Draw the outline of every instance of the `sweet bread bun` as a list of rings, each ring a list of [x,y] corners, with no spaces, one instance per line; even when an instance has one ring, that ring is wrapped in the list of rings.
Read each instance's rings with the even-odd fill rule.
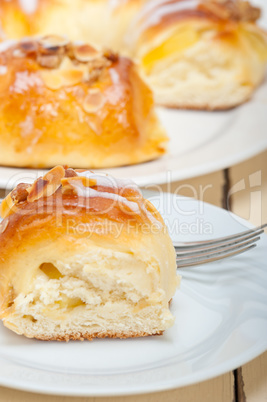
[[[200,0],[196,1],[180,0],[151,0],[143,9],[129,30],[127,41],[142,70],[144,76],[154,91],[156,103],[166,106],[180,108],[203,109],[227,109],[242,103],[249,99],[256,87],[262,82],[265,72],[267,57],[267,34],[256,25],[256,21],[260,14],[260,10],[250,5],[247,1],[239,0]]]
[[[72,43],[60,36],[47,36],[39,39],[17,42],[3,42],[0,46],[0,91],[0,165],[34,167],[51,167],[57,164],[66,164],[82,168],[100,168],[132,164],[150,160],[159,157],[164,153],[167,137],[155,113],[152,92],[141,79],[133,62],[108,51],[102,52],[89,45]]]
[[[147,0],[38,0],[10,0],[8,1],[0,1],[0,18],[2,30],[2,35],[7,38],[20,39],[26,36],[36,35],[59,34],[67,34],[71,40],[82,40],[97,45],[110,47],[114,50],[121,50],[122,40],[126,30],[129,24],[137,12]]]
[[[158,211],[143,197],[138,189],[132,182],[118,180],[106,175],[97,175],[89,171],[76,171],[57,166],[32,185],[19,184],[2,203],[1,210],[3,220],[0,227],[0,315],[5,326],[19,334],[44,340],[90,339],[97,337],[137,337],[161,333],[173,324],[174,318],[169,310],[168,303],[173,296],[178,284],[176,273],[176,258],[174,248],[163,221]]]

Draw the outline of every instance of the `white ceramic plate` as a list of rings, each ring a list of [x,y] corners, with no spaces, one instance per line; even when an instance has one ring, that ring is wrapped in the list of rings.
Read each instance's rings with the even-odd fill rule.
[[[0,325],[0,385],[42,393],[81,396],[101,396],[144,393],[163,390],[187,385],[214,377],[233,369],[249,361],[267,349],[267,271],[266,267],[267,249],[267,236],[264,235],[258,246],[251,251],[231,259],[198,267],[181,270],[182,280],[181,288],[173,299],[171,309],[176,317],[176,324],[165,332],[163,336],[124,340],[102,339],[92,341],[61,343],[32,340],[17,335]],[[242,231],[250,224],[232,214],[208,204],[189,199],[168,194],[154,195],[149,194],[149,198],[162,213],[169,227],[173,240],[201,240]]]
[[[266,133],[267,119],[267,78],[264,84],[259,88],[249,102],[233,110],[221,112],[183,111],[158,108],[159,115],[170,137],[169,152],[163,158],[150,162],[137,165],[104,170],[107,172],[121,178],[132,178],[139,185],[158,184],[170,181],[185,179],[205,174],[231,166],[257,154],[267,148],[267,137]],[[42,171],[0,167],[0,188],[12,189],[19,181],[31,181],[42,174]],[[261,6],[264,11],[261,23],[263,27],[267,28],[267,7],[266,0],[256,0],[255,4]]]

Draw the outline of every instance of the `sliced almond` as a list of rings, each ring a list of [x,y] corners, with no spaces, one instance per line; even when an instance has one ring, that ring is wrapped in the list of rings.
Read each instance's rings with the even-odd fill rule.
[[[46,35],[39,39],[38,42],[43,48],[51,50],[57,50],[57,48],[62,47],[64,47],[68,45],[70,41],[65,37],[58,35]]]
[[[250,2],[242,0],[234,0],[236,1],[228,0],[202,0],[199,5],[199,9],[210,12],[214,15],[221,19],[230,19],[240,21],[250,21],[254,22],[260,17],[261,13],[260,9],[251,5]]]
[[[38,46],[36,41],[21,41],[19,44],[19,49],[20,47],[21,51],[28,55],[36,53],[38,50]]]
[[[81,82],[83,81],[83,75],[84,75],[83,71],[82,71],[78,69],[74,69],[70,70],[63,70],[62,69],[61,74],[63,81],[63,85],[65,86],[69,86],[76,85]]]
[[[1,234],[4,233],[4,232],[6,229],[9,223],[9,219],[7,218],[3,220],[0,224],[0,232]]]
[[[83,45],[73,47],[73,54],[76,59],[81,62],[88,62],[95,59],[99,57],[101,57],[101,52],[98,51],[98,50],[91,46],[87,44],[83,44]]]
[[[8,195],[2,202],[1,204],[0,211],[1,217],[4,218],[16,210],[15,207],[18,203],[28,200],[27,199],[28,194],[27,189],[30,185],[29,184],[21,183],[11,192]]]
[[[76,172],[71,168],[66,168],[65,171],[65,176],[66,178],[70,177],[74,177],[78,176]]]
[[[106,58],[113,63],[117,62],[119,58],[119,55],[118,54],[111,51],[112,50],[107,49],[106,51],[105,49],[103,56],[104,54],[105,59]]]
[[[28,193],[26,189],[30,187],[30,185],[25,183],[19,183],[16,188],[10,193],[12,200],[16,203],[22,202],[27,200]]]
[[[42,67],[47,68],[56,68],[59,66],[62,59],[60,56],[61,55],[52,55],[46,54],[48,55],[38,55],[37,60],[38,64]]]
[[[43,179],[48,181],[50,185],[51,184],[61,184],[61,179],[64,178],[65,174],[65,170],[63,166],[58,165],[52,169],[47,173],[44,175]]]
[[[200,3],[199,8],[204,11],[209,12],[216,16],[217,16],[221,19],[227,19],[229,18],[231,14],[230,10],[221,3],[213,0],[209,1],[203,1],[203,3]]]
[[[29,202],[33,202],[43,197],[48,197],[54,194],[58,189],[61,185],[61,180],[65,175],[65,169],[61,166],[57,166],[52,169],[42,178],[37,179],[30,188],[27,189],[28,194],[28,198],[27,198]]]
[[[39,199],[45,195],[46,193],[46,189],[48,185],[48,181],[43,180],[42,178],[38,178],[33,184],[34,185],[30,186],[27,190],[28,192],[28,196],[27,200],[30,202],[33,202]]]
[[[50,89],[55,90],[65,86],[71,86],[76,85],[81,82],[82,82],[83,78],[83,71],[75,69],[71,70],[61,70],[57,70],[45,71],[41,71],[41,75],[45,85]]]
[[[62,77],[61,76],[58,72],[58,70],[54,71],[42,70],[44,71],[40,71],[40,74],[46,87],[52,90],[56,90],[64,86]]]
[[[15,207],[15,202],[12,200],[11,193],[9,193],[6,198],[2,201],[0,208],[0,212],[1,216],[3,219],[9,215],[14,207]]]
[[[84,100],[83,105],[84,110],[88,113],[94,113],[98,110],[104,105],[105,101],[104,95],[101,93],[99,89],[91,89],[88,93]]]

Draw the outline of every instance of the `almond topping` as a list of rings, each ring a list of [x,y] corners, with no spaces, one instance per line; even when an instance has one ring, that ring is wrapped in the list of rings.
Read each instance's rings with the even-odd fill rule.
[[[50,185],[51,184],[61,184],[61,179],[64,178],[65,174],[65,170],[64,167],[59,165],[50,170],[49,172],[44,175],[43,179],[48,181]]]
[[[37,61],[41,67],[48,68],[56,68],[59,66],[62,59],[59,55],[38,55],[37,60]]]
[[[83,103],[83,107],[86,112],[89,113],[93,113],[100,109],[104,104],[105,103],[105,99],[103,95],[100,91],[99,89],[91,89],[88,94],[85,98]]]
[[[60,73],[62,77],[64,86],[70,86],[75,85],[81,82],[82,82],[84,73],[82,70],[76,69],[72,69],[74,70],[62,70]]]
[[[5,217],[14,212],[15,212],[16,208],[13,208],[19,203],[27,200],[27,198],[28,194],[27,189],[30,185],[25,183],[21,183],[17,185],[17,186],[13,191],[9,193],[5,199],[2,202],[0,210],[1,214],[1,217],[5,218]]]
[[[57,35],[47,35],[38,40],[38,42],[43,48],[48,49],[53,51],[57,51],[58,48],[67,46],[69,44],[69,40],[65,37]]]
[[[73,48],[73,52],[74,56],[78,61],[83,62],[88,62],[97,58],[101,56],[101,52],[100,52],[93,47],[87,44],[85,44]]]
[[[19,45],[20,49],[28,55],[29,54],[33,54],[37,52],[38,48],[37,43],[33,41],[23,41],[19,43]]]
[[[0,233],[4,233],[4,232],[6,229],[9,223],[9,219],[7,218],[3,220],[0,225]]]
[[[79,83],[83,80],[83,71],[76,69],[72,69],[74,70],[65,70],[45,71],[41,71],[41,75],[46,86],[50,89],[55,90],[65,86],[71,86],[75,85]]]
[[[11,193],[9,193],[6,198],[2,201],[0,208],[0,212],[1,216],[3,219],[8,216],[11,212],[15,205],[15,202],[12,200]]]
[[[119,58],[118,54],[111,51],[112,50],[107,49],[106,51],[105,49],[104,56],[106,58],[113,63],[117,62]]]
[[[74,177],[78,176],[76,172],[71,168],[66,168],[65,171],[65,176],[66,178],[70,177]]]
[[[38,178],[33,184],[32,186],[27,189],[28,193],[28,198],[26,199],[30,202],[33,202],[39,199],[45,195],[47,186],[48,186],[48,181],[43,180],[42,178]]]
[[[52,169],[42,178],[37,179],[30,188],[27,189],[28,193],[28,198],[27,198],[29,202],[33,202],[43,197],[48,197],[54,194],[58,189],[61,185],[61,180],[65,174],[65,169],[61,166],[57,166]]]
[[[238,0],[232,1],[234,0],[202,0],[199,6],[199,9],[209,12],[221,19],[230,19],[240,21],[256,21],[260,17],[261,13],[260,9],[251,5],[248,1]]]
[[[16,188],[12,191],[10,195],[11,195],[12,200],[16,203],[23,202],[21,201],[26,201],[27,199],[28,194],[27,189],[30,185],[25,183],[19,183]]]
[[[40,72],[40,73],[46,87],[52,90],[56,90],[62,87],[63,85],[63,81],[61,75],[58,74],[58,71],[52,71],[44,70]]]

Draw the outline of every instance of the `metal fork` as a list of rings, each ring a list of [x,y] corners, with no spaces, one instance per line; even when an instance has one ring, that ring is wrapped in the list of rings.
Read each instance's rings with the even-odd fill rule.
[[[204,264],[230,257],[243,253],[256,247],[256,242],[260,239],[260,235],[264,232],[263,228],[267,227],[267,223],[256,228],[242,232],[237,234],[205,241],[193,242],[188,242],[184,243],[178,242],[173,242],[176,252],[176,260],[178,269],[196,265]]]

